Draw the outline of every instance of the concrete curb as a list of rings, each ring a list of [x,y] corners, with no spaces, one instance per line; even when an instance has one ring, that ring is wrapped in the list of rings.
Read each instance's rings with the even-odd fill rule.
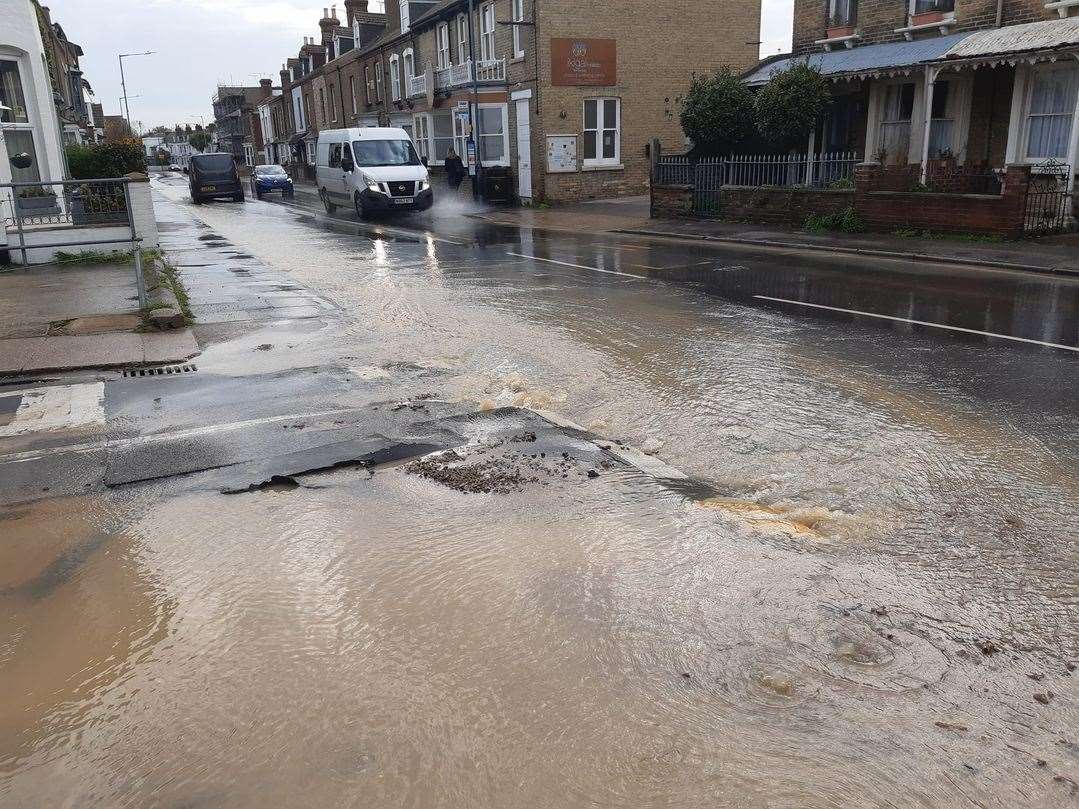
[[[788,242],[764,239],[750,239],[700,234],[689,234],[626,228],[607,231],[611,233],[667,238],[678,240],[700,241],[801,250],[901,259],[921,262],[1029,272],[1055,276],[1079,277],[1079,267],[1048,267],[1000,261],[935,255],[915,252],[893,251],[799,242]]]

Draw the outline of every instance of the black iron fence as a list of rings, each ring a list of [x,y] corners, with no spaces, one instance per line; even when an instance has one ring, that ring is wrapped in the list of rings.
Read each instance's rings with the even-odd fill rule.
[[[6,184],[0,187],[9,189],[7,193],[0,196],[0,213],[4,227],[13,229],[52,227],[102,225],[126,225],[129,221],[127,181],[123,179],[93,179],[72,181],[50,181]]]
[[[1024,222],[1024,231],[1029,234],[1040,235],[1063,232],[1074,227],[1073,188],[1071,184],[1071,166],[1053,159],[1044,163],[1033,166],[1027,193]]]

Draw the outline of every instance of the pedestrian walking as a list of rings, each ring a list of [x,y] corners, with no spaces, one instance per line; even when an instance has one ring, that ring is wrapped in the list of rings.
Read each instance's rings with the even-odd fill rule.
[[[447,152],[444,163],[448,182],[451,189],[457,191],[466,173],[462,160],[451,147]]]

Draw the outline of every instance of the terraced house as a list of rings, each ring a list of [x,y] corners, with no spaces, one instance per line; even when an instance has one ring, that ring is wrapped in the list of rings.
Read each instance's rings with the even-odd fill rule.
[[[306,40],[297,57],[282,66],[283,93],[290,118],[293,173],[313,178],[313,147],[319,128],[388,124],[409,130],[422,157],[437,170],[451,147],[466,160],[470,156],[482,187],[508,189],[517,200],[566,200],[646,193],[648,187],[650,138],[659,137],[667,149],[682,149],[685,141],[678,122],[679,102],[694,72],[709,71],[727,64],[741,70],[755,63],[761,0],[668,0],[662,3],[639,0],[587,4],[557,0],[388,0],[374,11],[365,0],[346,0],[344,21],[334,7],[324,9],[319,38]]]
[[[802,60],[816,66],[831,83],[834,101],[807,147],[818,152],[850,152],[868,163],[907,168],[922,182],[971,192],[997,190],[1005,166],[1013,166],[1012,177],[1021,177],[1023,167],[1030,167],[1032,192],[1059,196],[1037,204],[1062,212],[1061,225],[1070,215],[1079,145],[1079,0],[795,0],[793,54],[764,62],[748,75],[750,84],[763,84],[772,72]]]

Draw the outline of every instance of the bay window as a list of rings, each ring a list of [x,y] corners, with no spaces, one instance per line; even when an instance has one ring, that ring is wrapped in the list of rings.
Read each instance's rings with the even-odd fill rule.
[[[454,147],[454,126],[452,111],[446,110],[431,113],[431,152],[430,159],[432,163],[439,164],[444,163],[447,153],[451,147]]]
[[[0,124],[3,124],[3,139],[6,143],[7,159],[11,159],[20,154],[28,154],[31,160],[31,165],[23,169],[18,168],[13,164],[9,164],[13,182],[35,182],[43,179],[35,146],[35,139],[26,104],[18,62],[0,59],[0,103],[9,108],[0,112]]]
[[[29,123],[29,119],[22,86],[18,63],[14,61],[0,60],[0,103],[10,109],[0,113],[0,122],[6,123],[23,124]]]
[[[620,161],[620,100],[616,98],[599,98],[584,100],[584,113],[583,164],[589,166],[618,165]]]
[[[413,131],[412,136],[418,153],[420,158],[428,162],[430,161],[430,134],[429,117],[425,114],[419,114],[414,116],[413,121]]]
[[[1031,73],[1025,125],[1025,155],[1028,160],[1057,159],[1066,159],[1068,155],[1079,88],[1079,68],[1065,65],[1038,66]]]
[[[894,164],[905,164],[909,158],[911,127],[915,94],[915,85],[911,82],[896,82],[887,84],[882,88],[883,94],[881,109],[877,150],[882,162]]]

